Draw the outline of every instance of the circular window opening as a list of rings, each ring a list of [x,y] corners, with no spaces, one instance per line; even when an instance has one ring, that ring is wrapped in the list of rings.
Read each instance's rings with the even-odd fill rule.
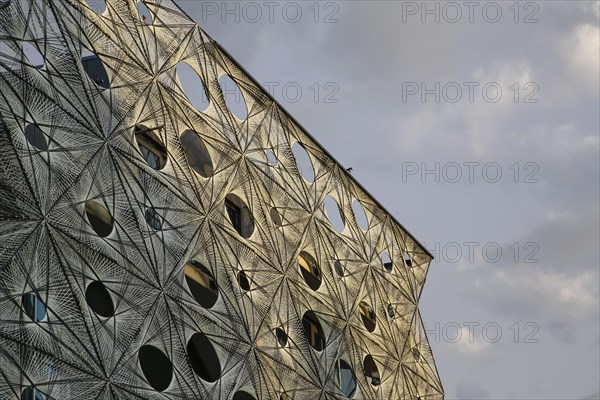
[[[412,260],[409,255],[407,251],[404,251],[403,253],[403,257],[405,265],[410,268],[414,267],[413,266],[413,264]]]
[[[102,14],[105,10],[106,8],[106,4],[105,0],[87,0],[87,2],[89,6],[94,12],[98,14]]]
[[[290,395],[286,393],[283,393],[281,394],[279,399],[282,400],[293,400],[293,399]]]
[[[276,226],[279,227],[283,226],[283,220],[281,215],[279,211],[274,207],[272,207],[269,212],[270,216],[271,219]]]
[[[389,273],[391,273],[393,270],[393,263],[390,256],[389,255],[386,251],[384,251],[379,255],[381,256],[381,260],[385,270]]]
[[[343,394],[348,398],[352,398],[356,390],[357,385],[356,382],[356,377],[352,369],[349,364],[345,361],[340,359],[336,364],[336,376],[339,387]]]
[[[278,161],[273,150],[271,149],[266,149],[265,152],[267,159],[268,164],[273,167],[275,167],[278,165]]]
[[[237,83],[229,75],[225,74],[219,78],[219,82],[226,105],[234,116],[243,121],[247,119],[248,115],[248,109],[243,95]]]
[[[343,214],[341,209],[337,201],[330,196],[326,196],[324,201],[325,211],[328,218],[331,224],[337,232],[342,232],[345,227],[345,223]]]
[[[296,142],[292,147],[292,151],[295,159],[298,170],[300,174],[306,181],[310,183],[314,182],[315,177],[314,172],[314,168],[312,162],[308,153],[303,144]]]
[[[255,400],[255,398],[251,395],[248,393],[244,391],[237,391],[234,395],[232,400]]]
[[[145,219],[150,227],[155,230],[161,230],[163,225],[163,219],[154,208],[147,208],[145,212]]]
[[[142,125],[135,125],[134,132],[140,153],[149,166],[156,170],[161,170],[166,164],[168,157],[167,152],[165,147],[156,133],[157,128],[148,128]]]
[[[171,382],[173,374],[173,366],[170,360],[162,351],[155,347],[150,345],[144,345],[139,350],[139,362],[144,376],[149,384],[157,391],[163,391],[168,388]]]
[[[102,237],[106,237],[110,235],[113,229],[113,219],[106,207],[97,202],[93,200],[88,200],[85,204],[85,213],[89,222],[91,226],[98,236]]]
[[[40,52],[34,43],[27,42],[23,42],[23,53],[31,66],[37,69],[42,69],[45,65],[45,61],[44,57]]]
[[[46,307],[44,303],[34,292],[23,294],[22,299],[22,306],[24,311],[28,318],[35,322],[40,322],[45,318],[46,314]]]
[[[28,386],[30,387],[25,388],[21,394],[20,399],[23,400],[42,400],[45,398],[44,397],[40,391],[34,387],[32,386]],[[1,8],[2,4],[0,4]]]
[[[280,347],[285,347],[287,344],[288,340],[288,336],[285,331],[281,328],[276,328],[275,331],[275,335],[277,339],[278,343]]]
[[[326,342],[324,332],[321,326],[319,319],[313,311],[309,310],[303,315],[302,322],[303,327],[305,335],[309,343],[312,348],[318,351],[322,351],[326,346]]]
[[[395,309],[394,308],[392,304],[388,304],[386,308],[386,310],[387,314],[390,319],[394,319],[396,315]]]
[[[234,194],[228,194],[225,199],[224,204],[228,219],[238,234],[244,238],[249,238],[254,231],[254,222],[249,209],[244,201]]]
[[[339,276],[342,277],[345,275],[345,271],[343,266],[339,260],[335,260],[334,265],[334,269]]]
[[[106,69],[103,63],[100,59],[95,53],[91,53],[91,55],[83,56],[81,62],[84,70],[90,79],[99,87],[106,89],[110,89],[110,80]]]
[[[88,285],[85,294],[86,301],[89,307],[98,315],[102,317],[109,318],[113,316],[115,311],[113,302],[110,294],[103,283],[99,281],[94,281]]]
[[[198,303],[203,307],[208,309],[215,305],[218,298],[218,286],[209,269],[200,263],[194,260],[192,260],[185,264],[184,269],[185,278],[191,294]]]
[[[368,382],[373,386],[379,386],[381,383],[380,375],[378,369],[372,355],[368,355],[364,358],[363,365],[365,376]]]
[[[176,68],[176,72],[179,82],[180,87],[189,101],[195,109],[203,113],[209,107],[210,101],[204,84],[200,76],[193,67],[192,67],[187,63],[182,61],[177,64]]]
[[[212,160],[209,153],[204,143],[196,132],[188,130],[183,133],[180,139],[185,156],[191,168],[196,172],[203,177],[208,178],[214,175]]]
[[[152,14],[148,8],[143,1],[141,1],[136,4],[137,11],[141,21],[148,25],[152,25],[154,21],[153,18]]]
[[[310,254],[305,251],[301,251],[298,257],[298,264],[300,268],[301,273],[304,279],[307,284],[311,289],[316,291],[320,287],[322,280],[322,276],[320,268],[314,258]]]
[[[209,382],[214,382],[220,378],[221,372],[221,365],[217,354],[210,340],[202,333],[198,332],[192,336],[187,345],[187,353],[193,370],[202,380]]]
[[[29,124],[25,127],[24,134],[26,139],[29,143],[31,145],[38,150],[43,151],[47,151],[49,147],[47,138],[45,134],[38,125],[34,124]]]
[[[365,211],[362,205],[358,200],[354,200],[352,204],[352,208],[357,224],[361,229],[365,231],[367,230],[369,225]]]
[[[360,315],[362,322],[365,327],[369,332],[374,332],[376,325],[376,316],[374,311],[371,306],[367,303],[363,301],[359,305]]]
[[[251,281],[248,277],[244,271],[240,271],[237,276],[238,283],[241,289],[245,291],[249,291],[251,288]]]

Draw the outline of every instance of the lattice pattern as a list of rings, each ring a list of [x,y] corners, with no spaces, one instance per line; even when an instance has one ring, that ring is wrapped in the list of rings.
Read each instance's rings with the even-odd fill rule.
[[[443,393],[417,307],[431,256],[346,173],[246,72],[170,0],[145,1],[149,14],[145,20],[132,0],[107,0],[106,10],[95,10],[84,0],[0,0],[0,399],[345,399],[442,399]],[[182,89],[179,69],[183,61],[199,75],[208,104],[204,111],[195,108]],[[240,89],[248,116],[234,117],[219,80],[229,75]],[[310,154],[312,182],[303,178],[291,148],[298,142]],[[344,226],[339,233],[332,225],[323,204],[327,195],[336,200]],[[363,230],[355,220],[356,200],[365,209],[369,226]],[[276,156],[277,166],[270,164],[266,153]],[[382,261],[384,250],[391,258]]]

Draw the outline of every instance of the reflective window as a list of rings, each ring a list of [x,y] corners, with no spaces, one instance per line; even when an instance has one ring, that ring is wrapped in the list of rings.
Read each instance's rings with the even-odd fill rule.
[[[288,341],[288,336],[285,331],[281,328],[276,328],[275,331],[275,333],[278,343],[281,347],[285,347]]]
[[[110,294],[102,282],[98,281],[94,281],[88,285],[85,295],[86,301],[89,307],[97,314],[108,319],[114,315],[114,305]]]
[[[202,333],[198,332],[192,336],[187,345],[187,352],[193,371],[202,379],[208,382],[214,382],[220,378],[221,374],[221,365],[217,354],[210,340]]]
[[[322,281],[322,276],[320,268],[314,258],[308,253],[304,251],[301,251],[298,257],[298,264],[303,277],[308,286],[313,290],[317,290],[320,286]]]
[[[95,54],[90,55],[82,58],[82,64],[84,70],[92,81],[98,86],[105,89],[110,89],[110,83],[107,71],[99,57]]]
[[[208,268],[193,259],[184,265],[184,272],[186,281],[192,295],[201,306],[205,308],[211,308],[216,303],[218,296],[218,288],[216,282]]]
[[[234,395],[232,400],[255,400],[255,398],[251,395],[248,393],[244,391],[237,391]]]
[[[326,346],[326,341],[323,330],[320,323],[318,318],[313,311],[307,311],[304,315],[302,319],[302,323],[304,332],[309,343],[314,349],[318,351],[322,351]]]
[[[135,125],[134,132],[140,153],[149,166],[156,170],[161,170],[166,164],[168,158],[166,149],[159,138],[156,133],[156,128],[154,129],[148,128],[142,125]]]
[[[374,386],[378,386],[381,384],[381,380],[379,372],[374,360],[371,355],[367,355],[364,359],[363,364],[364,371],[366,379],[370,384]]]
[[[187,129],[182,135],[180,139],[186,158],[191,168],[200,175],[206,178],[213,176],[213,166],[211,157],[204,143],[196,132]]]
[[[245,291],[249,291],[251,288],[251,281],[248,277],[244,271],[240,271],[237,276],[239,287]]]
[[[34,124],[28,124],[25,128],[24,135],[27,140],[32,146],[38,150],[43,151],[48,151],[48,141],[45,134],[38,125]]]
[[[340,359],[336,364],[337,382],[343,394],[348,398],[352,398],[356,390],[356,378],[354,373],[349,364],[343,360]]]
[[[106,237],[110,235],[113,229],[113,219],[106,207],[99,203],[93,200],[88,200],[85,204],[85,213],[90,224],[94,231],[101,237]]]
[[[228,194],[225,199],[224,203],[227,216],[232,225],[238,233],[238,234],[244,238],[249,238],[254,231],[254,221],[249,209],[244,201],[234,194]]]
[[[161,230],[163,225],[163,219],[154,208],[147,208],[145,212],[145,218],[148,224],[152,229],[157,230]]]
[[[46,314],[46,307],[42,300],[33,292],[23,294],[22,299],[22,306],[25,313],[32,321],[37,322],[41,321],[45,318]]]
[[[32,386],[30,386],[23,390],[21,394],[20,399],[23,400],[44,400],[44,396],[43,395],[39,390]]]
[[[156,347],[149,345],[144,345],[139,350],[138,354],[140,366],[145,377],[149,384],[157,391],[163,391],[169,387],[173,376],[173,366],[166,354]]]
[[[360,315],[361,319],[365,328],[370,332],[374,332],[376,325],[376,316],[374,311],[370,305],[363,301],[359,304]]]

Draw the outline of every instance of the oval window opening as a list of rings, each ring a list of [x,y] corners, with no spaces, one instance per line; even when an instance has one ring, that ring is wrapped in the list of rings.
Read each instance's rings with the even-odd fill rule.
[[[154,21],[152,14],[146,5],[143,1],[139,1],[136,6],[139,17],[142,22],[148,25],[153,25]]]
[[[337,232],[341,233],[345,227],[345,223],[343,215],[340,207],[336,200],[330,196],[326,196],[324,202],[326,214],[331,224]]]
[[[354,373],[352,369],[348,363],[340,359],[336,365],[336,376],[339,387],[343,394],[348,398],[352,398],[356,390],[356,378]]]
[[[208,268],[196,261],[192,260],[185,264],[184,269],[185,278],[191,294],[198,303],[203,307],[208,309],[215,305],[218,298],[218,288],[216,282]]]
[[[363,365],[364,371],[367,381],[373,386],[379,386],[381,383],[380,375],[378,369],[372,356],[368,355],[364,358]]]
[[[295,159],[298,170],[300,174],[306,181],[310,183],[314,182],[315,177],[314,172],[314,168],[312,162],[308,153],[304,146],[301,143],[297,142],[292,146],[292,151]]]
[[[379,375],[379,371],[373,359],[369,353],[365,358],[363,362],[363,366],[365,373],[365,377],[370,384],[374,386],[379,386],[381,383],[381,379]]]
[[[276,226],[279,227],[283,226],[283,220],[281,215],[279,211],[274,207],[272,207],[269,212],[271,219]]]
[[[386,308],[386,311],[389,318],[393,320],[395,318],[396,314],[395,310],[392,304],[388,304]]]
[[[188,130],[183,133],[180,139],[185,156],[191,168],[201,176],[207,178],[213,176],[213,164],[209,153],[204,143],[196,132]]]
[[[265,152],[267,159],[268,164],[273,167],[275,167],[278,165],[278,161],[276,156],[272,149],[266,149]]]
[[[31,66],[37,69],[42,69],[45,65],[45,61],[44,57],[33,43],[27,42],[23,42],[23,53],[25,57]]]
[[[232,400],[256,400],[253,396],[248,393],[244,391],[237,391],[234,395]]]
[[[92,55],[87,55],[82,58],[81,62],[84,70],[90,79],[99,87],[106,89],[110,89],[110,82],[108,74],[106,69],[103,63],[98,56],[94,53],[90,54]]]
[[[281,328],[276,328],[275,331],[275,335],[277,339],[277,341],[280,347],[285,347],[287,344],[288,340],[288,336],[285,331]]]
[[[171,382],[173,374],[173,366],[170,360],[162,351],[155,347],[150,345],[144,345],[139,350],[139,361],[143,374],[150,386],[156,390],[161,392],[168,388]]]
[[[22,298],[22,304],[23,310],[29,319],[35,322],[39,322],[43,320],[46,316],[46,307],[43,301],[34,293],[30,292],[23,295]]]
[[[322,351],[326,346],[326,342],[323,329],[322,328],[319,319],[313,311],[309,310],[303,315],[302,322],[303,327],[305,335],[309,343],[312,348],[318,351]]]
[[[413,263],[412,260],[407,251],[404,251],[403,254],[404,262],[407,267],[411,268],[413,267]]]
[[[339,276],[342,277],[345,275],[345,271],[344,267],[339,260],[335,260],[334,265],[334,269]]]
[[[26,139],[29,143],[31,145],[38,150],[43,151],[48,151],[48,143],[47,138],[45,134],[37,124],[29,124],[25,127],[24,134]]]
[[[134,129],[135,138],[138,145],[138,148],[142,156],[149,166],[156,170],[161,170],[166,164],[168,158],[166,149],[162,142],[156,133],[156,128],[152,129],[142,125],[136,125]]]
[[[357,224],[363,231],[367,230],[369,225],[368,222],[367,218],[366,213],[362,205],[358,200],[354,200],[352,204],[352,208]]]
[[[393,270],[393,263],[389,255],[386,251],[383,251],[381,254],[381,260],[385,270],[389,273],[391,273]]]
[[[97,202],[93,200],[88,200],[85,204],[85,213],[89,222],[91,226],[98,236],[102,237],[106,237],[110,235],[113,229],[114,222],[112,217],[109,212],[104,206]]]
[[[225,102],[228,108],[234,116],[243,121],[247,119],[248,115],[248,109],[243,95],[238,85],[229,75],[225,74],[219,78],[219,82]]]
[[[251,281],[248,277],[244,271],[240,271],[237,277],[240,288],[245,291],[249,291],[251,288]]]
[[[102,14],[106,9],[106,4],[105,0],[87,0],[87,2],[89,6],[94,12],[98,14]]]
[[[244,201],[234,194],[229,193],[226,197],[224,203],[225,209],[228,219],[239,235],[246,239],[250,237],[254,231],[254,221],[249,209]]]
[[[315,259],[308,253],[304,251],[301,251],[298,257],[297,261],[300,268],[301,273],[304,279],[307,284],[311,289],[316,291],[320,287],[322,280],[322,276],[320,268],[317,263]]]
[[[145,219],[150,227],[154,230],[161,230],[163,226],[163,219],[154,208],[147,208],[145,212]]]
[[[88,285],[85,294],[86,301],[89,307],[98,315],[102,317],[109,318],[114,315],[114,305],[110,294],[102,282],[98,281],[94,281]]]
[[[376,316],[374,311],[371,306],[367,303],[362,300],[359,306],[360,315],[362,322],[365,327],[369,332],[374,332],[376,325]]]
[[[203,334],[198,332],[192,336],[187,345],[187,353],[193,370],[202,380],[209,382],[215,382],[220,378],[221,372],[221,365],[217,354],[210,340]]]
[[[203,112],[209,107],[210,101],[203,81],[199,74],[187,63],[182,61],[177,64],[176,69],[176,73],[179,81],[180,87],[189,101],[196,110]]]
[[[43,400],[44,398],[43,394],[39,390],[32,386],[29,386],[21,393],[20,400]],[[1,8],[2,4],[0,4]]]

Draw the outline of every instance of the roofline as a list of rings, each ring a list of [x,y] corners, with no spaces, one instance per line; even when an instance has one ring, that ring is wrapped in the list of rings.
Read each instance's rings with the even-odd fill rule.
[[[305,134],[318,145],[325,154],[338,165],[339,165],[348,178],[362,190],[367,195],[373,200],[375,204],[391,217],[392,221],[399,225],[408,236],[425,251],[425,252],[433,261],[434,257],[429,251],[421,242],[412,235],[408,229],[401,223],[355,178],[346,170],[343,166],[313,135],[309,133],[307,129],[278,102],[247,70],[225,49],[213,38],[207,33],[183,10],[179,6],[175,0],[174,2],[176,6],[206,34],[217,47],[221,51],[233,61],[238,68],[258,87],[281,109],[286,116],[302,130],[304,134]]]

